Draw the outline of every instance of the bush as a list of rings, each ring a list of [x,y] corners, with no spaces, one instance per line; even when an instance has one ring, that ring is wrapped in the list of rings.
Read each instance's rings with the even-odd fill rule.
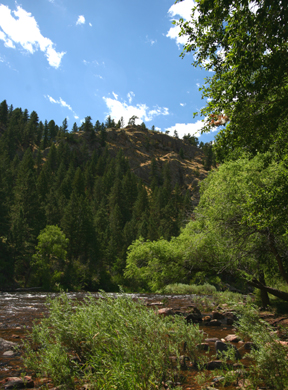
[[[189,285],[180,283],[176,283],[174,284],[170,284],[164,287],[161,291],[161,293],[173,295],[174,294],[181,294],[181,295],[185,294],[206,295],[212,295],[216,293],[216,289],[215,286],[205,283],[202,285]]]
[[[184,352],[193,361],[198,361],[196,344],[201,343],[202,335],[196,326],[186,324],[185,319],[179,316],[171,317],[161,317],[155,312],[139,302],[135,302],[129,297],[121,295],[116,298],[103,293],[102,299],[97,299],[90,296],[81,303],[72,302],[64,293],[58,298],[48,301],[51,315],[33,328],[31,344],[26,344],[26,352],[25,363],[27,367],[52,378],[54,385],[64,384],[64,388],[72,388],[75,384],[75,378],[84,383],[88,383],[91,389],[147,390],[160,388],[162,381],[174,381],[179,369],[179,355]],[[171,367],[171,356],[176,356],[176,367]],[[38,345],[36,352],[30,345]]]
[[[247,305],[247,307],[242,307],[240,310],[241,317],[238,326],[239,333],[244,338],[248,338],[252,340],[254,344],[254,347],[248,357],[253,360],[253,364],[250,367],[249,374],[249,379],[252,389],[256,389],[265,382],[266,386],[279,390],[288,389],[288,371],[287,350],[287,346],[281,344],[279,338],[272,327],[266,322],[260,318],[257,309],[251,305]]]

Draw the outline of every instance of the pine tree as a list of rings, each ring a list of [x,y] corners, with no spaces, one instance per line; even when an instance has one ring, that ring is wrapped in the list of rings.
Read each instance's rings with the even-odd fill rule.
[[[48,147],[49,143],[49,129],[48,125],[47,120],[45,120],[43,132],[43,136],[41,144],[41,149],[44,150]]]
[[[3,100],[0,105],[0,124],[7,126],[8,122],[8,106],[6,100]]]
[[[31,151],[28,147],[19,166],[17,178],[14,190],[14,203],[11,210],[11,239],[13,247],[13,256],[16,261],[16,273],[21,278],[23,278],[25,285],[28,283],[31,269],[30,264],[31,257],[33,253],[36,242],[36,239],[41,229],[44,228],[44,216],[39,203],[38,198],[36,182],[36,174],[34,166],[34,162]]]

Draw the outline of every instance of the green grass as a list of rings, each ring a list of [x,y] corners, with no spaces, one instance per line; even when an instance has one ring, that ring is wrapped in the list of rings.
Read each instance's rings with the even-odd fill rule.
[[[170,284],[166,286],[160,291],[158,291],[158,292],[171,295],[178,295],[176,294],[183,295],[189,294],[202,295],[211,295],[215,294],[217,290],[216,290],[215,286],[206,283],[202,285],[197,285],[193,284],[191,285],[179,283],[174,283],[176,284]]]
[[[186,324],[185,320],[180,316],[161,317],[154,311],[124,295],[114,298],[103,293],[103,298],[98,300],[89,296],[82,304],[69,300],[65,294],[61,294],[59,298],[49,301],[50,316],[39,324],[34,326],[30,344],[26,344],[26,352],[25,363],[27,367],[37,372],[41,376],[48,376],[52,378],[54,385],[64,385],[64,388],[72,388],[75,384],[76,379],[82,383],[88,383],[91,389],[146,390],[162,388],[162,381],[172,383],[179,379],[179,357],[183,353],[185,344],[185,355],[189,357],[191,361],[199,361],[196,345],[202,341],[202,335],[196,326]],[[176,356],[176,365],[171,365],[171,356]],[[32,348],[36,345],[36,351]]]

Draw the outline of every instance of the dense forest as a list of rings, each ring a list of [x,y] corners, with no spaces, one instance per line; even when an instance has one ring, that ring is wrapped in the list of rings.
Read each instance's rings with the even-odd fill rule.
[[[109,116],[105,123],[92,123],[91,117],[87,117],[80,128],[75,124],[69,133],[66,118],[60,127],[53,120],[41,122],[35,110],[30,114],[25,110],[9,106],[5,100],[0,104],[0,284],[1,288],[38,286],[46,289],[63,288],[96,290],[100,288],[111,291],[118,288],[118,284],[135,285],[123,279],[127,249],[135,239],[141,238],[153,241],[163,237],[168,240],[177,235],[192,207],[190,191],[180,177],[172,178],[169,162],[160,165],[153,156],[149,164],[149,176],[147,181],[137,177],[120,147],[116,155],[111,155],[107,141],[109,130],[120,128],[121,120],[116,125]],[[212,163],[212,145],[199,145],[195,137],[186,135],[186,147],[203,149],[203,167],[209,169]],[[185,158],[181,147],[178,153],[180,159]],[[135,119],[131,118],[130,126],[135,126]],[[151,133],[143,124],[139,128]]]

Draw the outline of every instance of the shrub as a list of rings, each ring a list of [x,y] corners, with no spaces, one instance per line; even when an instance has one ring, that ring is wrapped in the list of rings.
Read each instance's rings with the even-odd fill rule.
[[[163,293],[172,295],[175,294],[181,294],[181,295],[185,294],[206,295],[212,295],[216,293],[216,289],[215,286],[205,283],[202,285],[190,285],[179,283],[173,283],[175,284],[170,284],[164,287],[161,291]]]
[[[288,389],[288,375],[287,346],[281,344],[279,338],[270,325],[259,317],[257,309],[251,305],[247,305],[246,307],[242,307],[240,310],[241,317],[239,321],[238,327],[240,335],[253,341],[254,347],[248,356],[253,360],[253,364],[251,364],[249,372],[249,379],[252,389],[256,389],[265,382],[266,386],[279,390]]]
[[[193,362],[198,359],[196,345],[202,341],[202,335],[196,326],[186,324],[185,319],[179,316],[163,318],[140,302],[134,302],[129,296],[121,295],[116,298],[103,293],[102,299],[98,299],[88,296],[83,302],[73,303],[64,293],[54,300],[49,300],[50,315],[39,324],[33,327],[31,344],[26,344],[26,353],[25,362],[27,367],[52,378],[54,385],[64,384],[64,388],[72,388],[75,384],[75,378],[89,384],[91,389],[147,390],[160,388],[162,381],[174,381],[179,369],[179,357],[185,345],[185,353]],[[171,356],[176,356],[176,367],[171,367]],[[31,346],[36,344],[39,348],[35,352]]]

